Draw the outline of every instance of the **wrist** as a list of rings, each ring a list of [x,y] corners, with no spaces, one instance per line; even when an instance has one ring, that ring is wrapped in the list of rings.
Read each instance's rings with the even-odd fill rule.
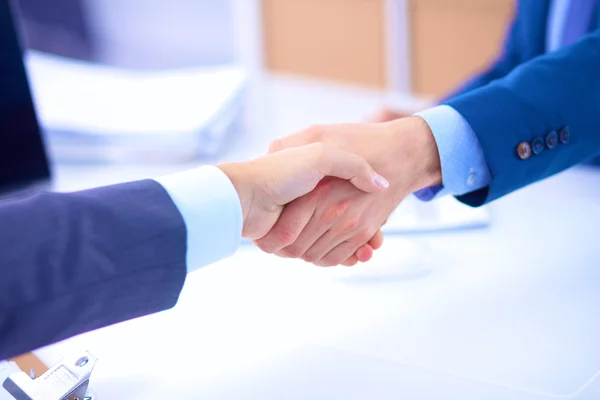
[[[241,163],[223,163],[216,166],[226,174],[237,192],[242,211],[243,225],[243,229],[242,236],[244,236],[244,231],[246,228],[246,223],[255,195],[254,190],[254,186],[248,178],[249,174],[245,165]]]
[[[248,238],[253,240],[264,236],[277,220],[282,208],[273,202],[271,196],[265,192],[264,173],[256,162],[251,161],[240,163],[226,163],[217,165],[228,177],[232,183],[238,195],[241,206],[243,222],[242,237]]]
[[[419,178],[415,183],[414,192],[427,187],[442,185],[442,175],[441,162],[437,144],[435,137],[429,125],[422,117],[414,116],[415,122],[418,126],[415,132],[415,141],[416,153],[420,155],[422,169],[420,169]]]
[[[385,157],[389,161],[383,161],[387,168],[381,169],[384,176],[389,177],[391,186],[395,185],[404,189],[402,195],[413,193],[424,188],[442,184],[442,176],[440,159],[435,138],[429,126],[423,118],[416,116],[412,116],[388,123]]]

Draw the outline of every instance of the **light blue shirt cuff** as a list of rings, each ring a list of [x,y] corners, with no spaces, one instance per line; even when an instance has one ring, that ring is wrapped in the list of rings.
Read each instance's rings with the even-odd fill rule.
[[[423,118],[429,126],[434,136],[439,151],[442,174],[443,187],[427,188],[415,194],[421,199],[425,201],[448,194],[457,195],[462,195],[488,186],[491,180],[491,175],[476,134],[466,120],[452,107],[445,105],[440,105],[415,114]]]
[[[188,273],[219,260],[233,255],[240,245],[243,221],[241,206],[237,191],[225,173],[215,166],[204,166],[168,175],[155,179],[165,188],[181,214],[185,223],[187,231],[187,252],[186,257]]]

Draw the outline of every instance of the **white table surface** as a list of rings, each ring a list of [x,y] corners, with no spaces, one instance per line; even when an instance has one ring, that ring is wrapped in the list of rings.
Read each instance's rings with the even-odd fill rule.
[[[278,259],[245,245],[235,256],[190,275],[175,309],[78,336],[36,352],[49,365],[68,352],[87,349],[100,358],[91,384],[100,399],[163,399],[167,398],[262,399],[354,398],[359,399],[498,399],[599,398],[600,383],[592,379],[600,368],[600,248],[598,240],[600,217],[600,172],[580,167],[517,192],[490,205],[494,221],[489,229],[407,237],[389,237],[371,262],[353,269],[321,269],[298,261]],[[382,102],[381,94],[286,79],[270,79],[258,95],[251,127],[223,158],[242,159],[263,153],[270,139],[314,123],[359,120]],[[191,164],[166,166],[112,165],[96,166],[56,165],[57,188],[68,190],[153,176],[191,166]]]

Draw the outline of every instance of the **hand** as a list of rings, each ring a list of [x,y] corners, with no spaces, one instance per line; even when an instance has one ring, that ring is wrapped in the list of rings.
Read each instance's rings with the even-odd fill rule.
[[[358,261],[363,247],[385,222],[388,217],[406,196],[420,189],[441,183],[441,170],[438,152],[433,135],[426,122],[419,117],[411,117],[386,123],[372,124],[347,124],[316,126],[275,141],[270,148],[270,152],[277,152],[284,149],[308,143],[319,142],[361,155],[377,170],[389,179],[391,185],[386,191],[367,194],[359,191],[342,181],[329,179],[324,181],[311,193],[288,205],[271,231],[255,243],[264,251],[286,257],[298,257],[318,265],[328,266],[341,264],[352,265]]]
[[[388,181],[374,171],[370,165],[360,156],[318,143],[314,143],[285,150],[247,162],[222,164],[218,166],[230,179],[237,191],[241,202],[243,218],[243,237],[257,240],[267,234],[277,221],[283,210],[283,206],[291,201],[312,191],[325,176],[332,176],[344,179],[347,184],[362,193],[378,192],[388,187]]]

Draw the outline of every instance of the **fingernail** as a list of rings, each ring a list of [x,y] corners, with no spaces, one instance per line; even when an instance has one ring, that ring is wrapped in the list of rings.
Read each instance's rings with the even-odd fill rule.
[[[381,188],[385,188],[389,187],[389,182],[382,176],[375,172],[373,176],[373,181],[375,184],[377,186]]]

